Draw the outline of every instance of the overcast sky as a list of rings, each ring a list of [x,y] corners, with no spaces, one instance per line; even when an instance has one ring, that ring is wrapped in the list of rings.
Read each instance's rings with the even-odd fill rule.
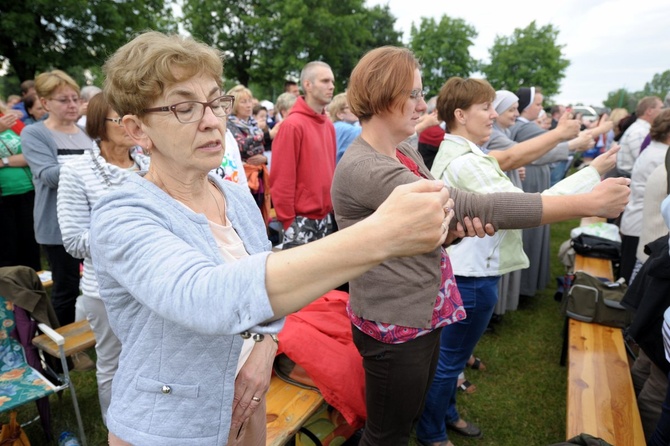
[[[569,104],[601,105],[609,92],[623,87],[630,91],[638,91],[657,74],[670,69],[670,0],[558,0],[548,1],[528,0],[502,1],[480,0],[367,0],[368,6],[378,4],[390,6],[391,13],[396,17],[396,29],[404,31],[404,41],[408,43],[411,24],[419,25],[421,17],[432,17],[437,21],[445,14],[453,18],[461,18],[476,29],[478,36],[471,50],[472,57],[489,62],[489,50],[496,36],[511,36],[515,28],[524,28],[534,19],[539,27],[551,24],[560,31],[557,43],[564,45],[563,54],[571,63],[562,82],[560,92],[555,98],[558,103]]]

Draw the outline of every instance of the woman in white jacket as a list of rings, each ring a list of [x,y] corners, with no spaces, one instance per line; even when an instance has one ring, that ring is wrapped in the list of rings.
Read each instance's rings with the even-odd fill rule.
[[[437,370],[426,401],[425,409],[417,428],[417,437],[425,444],[443,441],[446,435],[445,426],[466,436],[481,436],[479,428],[461,419],[455,405],[456,385],[458,377],[489,322],[498,297],[498,282],[502,274],[529,267],[528,259],[523,250],[521,230],[500,230],[493,237],[465,239],[448,249],[461,296],[468,318],[445,327],[441,335],[440,354]],[[441,145],[431,170],[432,175],[443,180],[446,185],[471,192],[483,193],[502,192],[523,192],[504,174],[495,158],[484,153],[480,148],[490,137],[494,121],[499,116],[492,104],[497,94],[485,80],[454,78],[447,81],[439,93],[437,107],[439,119],[444,120],[450,130]],[[592,162],[589,167],[566,179],[543,193],[547,195],[587,194],[600,180],[600,176],[615,166],[617,148],[613,149]],[[582,200],[578,195],[565,197],[567,209]]]

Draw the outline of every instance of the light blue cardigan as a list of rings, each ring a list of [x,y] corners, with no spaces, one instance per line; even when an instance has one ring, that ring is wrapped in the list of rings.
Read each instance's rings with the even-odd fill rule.
[[[242,343],[239,333],[245,330],[262,333],[276,333],[282,328],[283,320],[263,325],[273,314],[265,287],[265,264],[271,248],[259,210],[247,189],[213,176],[208,176],[226,196],[228,217],[250,256],[233,263],[225,263],[221,257],[204,215],[195,213],[140,176],[132,175],[124,185],[101,198],[93,210],[90,234],[92,259],[112,328],[122,344],[119,366],[113,382],[111,405],[107,415],[107,428],[121,439],[136,445],[224,445],[228,437],[233,401],[235,372]]]

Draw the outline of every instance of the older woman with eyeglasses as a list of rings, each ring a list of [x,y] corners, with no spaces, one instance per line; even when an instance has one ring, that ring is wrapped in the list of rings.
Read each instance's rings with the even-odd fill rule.
[[[117,368],[121,345],[118,339],[111,330],[104,305],[100,298],[91,256],[89,239],[92,208],[102,196],[125,182],[128,176],[135,172],[148,170],[149,158],[131,150],[135,144],[124,128],[120,118],[100,93],[89,100],[86,126],[87,134],[97,142],[97,147],[93,144],[83,155],[66,163],[61,168],[57,200],[57,213],[65,250],[74,257],[84,259],[84,269],[81,284],[82,294],[79,298],[96,338],[96,372],[99,398],[103,422],[110,402],[112,379]]]
[[[42,73],[35,78],[35,90],[44,108],[50,114],[46,119],[26,127],[20,136],[24,155],[32,173],[35,186],[35,204],[34,209],[35,237],[46,253],[52,273],[53,281],[51,299],[60,324],[65,325],[75,321],[75,303],[79,294],[80,260],[72,256],[64,249],[62,237],[57,218],[57,191],[61,166],[66,162],[80,156],[92,146],[93,142],[82,129],[76,125],[79,114],[79,87],[73,79],[60,69]]]
[[[121,187],[101,197],[93,210],[90,237],[92,259],[111,326],[123,346],[106,419],[112,445],[265,445],[265,398],[283,317],[389,258],[429,251],[444,242],[449,219],[443,211],[449,194],[434,180],[398,188],[376,213],[353,227],[296,249],[273,253],[260,213],[248,190],[209,172],[220,165],[224,150],[226,118],[233,108],[233,97],[223,95],[221,53],[192,39],[153,32],[142,34],[118,50],[106,63],[104,93],[135,143],[152,151],[152,161],[146,175],[131,175]]]

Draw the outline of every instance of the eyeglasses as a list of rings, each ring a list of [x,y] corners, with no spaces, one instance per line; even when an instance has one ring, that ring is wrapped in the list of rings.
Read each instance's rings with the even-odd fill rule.
[[[426,88],[424,89],[415,89],[410,91],[409,95],[411,99],[418,99],[423,98],[427,95],[429,90]]]
[[[234,102],[234,96],[228,95],[223,95],[208,102],[190,101],[186,101],[168,106],[157,107],[143,110],[144,113],[161,112],[165,112],[169,111],[173,112],[178,121],[183,124],[191,123],[201,120],[204,116],[206,107],[210,108],[215,116],[220,118],[224,118],[228,116],[232,110]]]
[[[76,104],[80,102],[80,98],[78,97],[72,97],[70,98],[50,98],[50,99],[58,102],[64,105],[68,104],[68,103],[72,102],[75,104]]]
[[[123,127],[122,118],[118,117],[116,118],[105,118],[105,121],[109,121],[117,124],[118,126]]]

